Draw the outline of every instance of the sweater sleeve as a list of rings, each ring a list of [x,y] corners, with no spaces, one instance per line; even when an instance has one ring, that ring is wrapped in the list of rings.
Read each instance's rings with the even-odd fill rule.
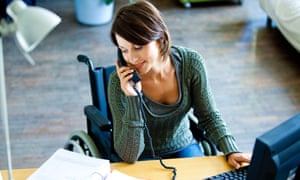
[[[108,99],[110,108],[112,113],[113,121],[113,130],[114,148],[121,159],[127,162],[132,163],[138,160],[139,157],[143,151],[145,146],[144,143],[144,128],[143,124],[144,122],[142,118],[140,109],[139,104],[139,100],[137,96],[126,96],[122,91],[120,86],[120,82],[116,72],[113,72],[110,77],[108,88]]]
[[[200,127],[205,129],[209,137],[213,140],[217,147],[220,151],[227,155],[233,152],[239,152],[238,148],[233,137],[228,130],[227,126],[216,106],[211,90],[208,80],[207,75],[206,68],[202,56],[196,52],[192,51],[187,52],[188,59],[184,70],[189,78],[191,83],[190,85],[192,96],[193,101],[194,115],[198,118]]]

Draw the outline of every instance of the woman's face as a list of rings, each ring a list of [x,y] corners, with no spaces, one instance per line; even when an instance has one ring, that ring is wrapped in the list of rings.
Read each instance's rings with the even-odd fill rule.
[[[116,38],[118,45],[122,52],[122,54],[125,60],[129,66],[133,68],[141,75],[146,74],[151,71],[151,70],[155,65],[155,64],[163,58],[160,54],[159,43],[158,41],[153,41],[145,45],[137,45],[130,42],[126,40],[117,34],[116,33]]]

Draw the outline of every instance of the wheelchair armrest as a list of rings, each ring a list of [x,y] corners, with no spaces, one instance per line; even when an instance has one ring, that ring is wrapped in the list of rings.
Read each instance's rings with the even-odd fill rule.
[[[190,119],[190,128],[192,132],[194,137],[198,142],[202,143],[202,145],[206,144],[207,146],[205,151],[207,151],[208,152],[204,152],[206,156],[207,155],[217,155],[217,149],[215,144],[207,137],[206,132],[204,129],[198,127],[196,123],[193,119]]]
[[[89,105],[84,107],[84,112],[88,120],[96,123],[99,128],[103,131],[111,131],[112,129],[112,125],[110,120],[106,118],[98,108],[92,105]]]

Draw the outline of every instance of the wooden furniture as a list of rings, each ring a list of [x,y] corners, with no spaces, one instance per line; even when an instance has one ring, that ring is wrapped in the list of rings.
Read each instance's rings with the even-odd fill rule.
[[[177,176],[176,180],[197,180],[224,172],[232,169],[226,161],[224,156],[204,156],[206,157],[192,158],[170,159],[163,160],[166,165],[176,167],[177,171]],[[164,169],[160,164],[161,163],[157,160],[153,161],[141,161],[134,164],[120,163],[115,163],[111,164],[111,169],[115,169],[129,175],[139,178],[150,180],[170,180],[173,174],[171,170]]]
[[[224,172],[232,169],[227,163],[224,156],[207,156],[203,157],[191,158],[169,159],[163,160],[166,165],[172,166],[176,167],[177,171],[177,180],[197,180]],[[123,163],[111,163],[111,170],[117,170],[124,173],[134,177],[149,180],[158,180],[156,179],[165,180],[170,180],[172,176],[172,171],[163,168],[160,164],[159,160],[151,160],[147,161],[140,161],[133,164]],[[14,179],[17,180],[24,180],[32,174],[36,169],[32,168],[30,169],[16,169],[13,171]],[[3,180],[7,180],[7,171],[1,170]]]

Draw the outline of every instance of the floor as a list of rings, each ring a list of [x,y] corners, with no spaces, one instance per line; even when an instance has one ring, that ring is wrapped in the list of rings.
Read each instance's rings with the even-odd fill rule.
[[[172,38],[173,44],[187,46],[200,52],[205,58],[210,82],[218,107],[236,139],[241,150],[245,152],[251,152],[256,137],[299,112],[300,108],[300,54],[289,45],[277,29],[275,24],[272,28],[266,28],[266,15],[260,7],[258,0],[245,0],[241,6],[230,2],[204,3],[193,4],[191,8],[186,9],[175,0],[153,0],[152,2],[159,8],[169,28]],[[19,168],[38,167],[54,153],[56,149],[63,147],[71,131],[77,129],[85,129],[85,118],[83,114],[83,107],[91,103],[87,67],[76,60],[77,54],[85,54],[93,58],[95,66],[112,64],[116,58],[116,50],[109,38],[110,23],[99,26],[85,26],[77,23],[74,9],[73,0],[62,0],[54,2],[50,0],[37,0],[37,5],[56,12],[62,19],[61,24],[30,54],[36,62],[35,66],[30,65],[18,50],[12,38],[4,37],[4,50],[7,96],[13,168]],[[5,144],[0,146],[0,169],[6,169],[6,161]],[[116,9],[128,1],[122,0],[115,0]],[[4,134],[0,132],[0,139],[4,143]],[[3,127],[1,122],[1,132]]]

